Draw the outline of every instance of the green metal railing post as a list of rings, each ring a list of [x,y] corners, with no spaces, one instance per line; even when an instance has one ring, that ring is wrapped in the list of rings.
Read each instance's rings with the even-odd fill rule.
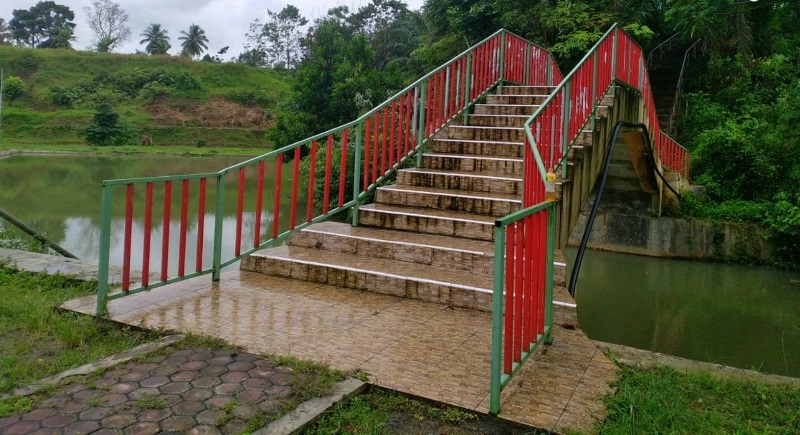
[[[111,222],[112,194],[113,187],[104,184],[102,188],[101,213],[100,243],[99,252],[98,281],[98,287],[96,311],[96,317],[99,318],[103,316],[107,313],[107,309],[109,282],[109,261]]]
[[[524,71],[524,83],[526,86],[530,84],[530,70],[531,54],[532,46],[527,46],[525,50]]]
[[[569,136],[571,113],[571,80],[566,82],[564,89],[564,103],[562,107],[563,111],[562,116],[562,126],[563,126],[561,147],[563,155],[566,156],[569,148]],[[562,163],[562,178],[567,179],[567,165]],[[562,160],[562,162],[566,162],[566,160]]]
[[[598,77],[598,67],[599,61],[597,51],[595,51],[593,57],[593,76],[592,78],[591,107],[597,107]],[[595,130],[596,126],[596,114],[593,109],[591,117],[591,122],[592,130]]]
[[[553,312],[552,308],[554,288],[554,267],[555,253],[557,212],[557,208],[553,201],[548,212],[547,258],[546,286],[545,309],[545,324],[547,332],[544,341],[548,344],[552,343]]]
[[[469,112],[470,94],[472,83],[471,75],[472,73],[472,50],[467,54],[466,67],[466,75],[464,91],[464,104],[463,125],[468,125],[469,119]]]
[[[224,189],[225,185],[224,178],[227,172],[221,172],[217,177],[217,191],[215,215],[214,241],[213,258],[213,262],[212,281],[220,281],[222,248],[222,237],[224,213]]]
[[[614,29],[613,33],[612,52],[612,64],[611,79],[612,83],[617,79],[616,75],[617,67],[617,56],[618,34],[618,30]],[[616,95],[616,86],[612,86],[612,95]]]
[[[496,415],[500,409],[500,398],[502,387],[501,379],[502,361],[502,346],[503,312],[504,308],[503,303],[504,265],[505,235],[505,226],[497,224],[494,230],[495,236],[495,245],[493,291],[492,326],[492,341],[490,377],[490,397],[489,412]]]
[[[362,144],[362,123],[358,123],[356,126],[356,134],[354,171],[353,192],[354,204],[352,210],[352,226],[357,227],[359,224],[359,198],[361,191],[361,166]]]
[[[422,166],[422,146],[426,137],[425,124],[426,112],[427,82],[423,81],[420,85],[420,97],[418,114],[419,112],[417,136],[416,159],[416,164],[418,168]]]
[[[498,93],[502,96],[505,67],[505,60],[506,38],[506,32],[504,29],[501,33],[501,44],[499,56],[499,76]]]

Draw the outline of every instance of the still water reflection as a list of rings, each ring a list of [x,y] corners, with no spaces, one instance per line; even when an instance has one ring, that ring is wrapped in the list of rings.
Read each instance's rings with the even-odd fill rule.
[[[243,161],[244,157],[215,157],[207,158],[124,156],[117,157],[97,156],[14,156],[0,161],[0,206],[38,230],[43,232],[51,239],[82,259],[97,261],[99,248],[101,183],[105,179],[213,172]],[[267,165],[264,198],[264,210],[257,218],[252,194],[256,175],[248,172],[246,190],[250,195],[245,202],[243,218],[243,250],[252,246],[256,219],[260,219],[262,235],[270,229],[273,219],[273,181],[271,168]],[[225,179],[231,187],[226,189],[223,225],[223,258],[231,258],[235,246],[236,173]],[[110,263],[121,266],[123,260],[124,190],[116,189],[112,214]],[[173,189],[171,218],[168,223],[169,237],[169,263],[170,275],[177,269],[180,221],[180,186],[176,185]],[[142,209],[144,191],[140,188],[136,193],[135,219],[133,223],[132,269],[141,269],[141,258],[144,223]],[[207,206],[202,218],[205,225],[203,241],[203,267],[210,266],[213,247],[214,203],[215,188],[209,183]],[[165,226],[160,218],[163,205],[158,198],[154,203],[150,271],[160,271],[162,239]],[[190,212],[188,226],[186,272],[195,270],[195,252],[197,245],[197,231],[199,216],[196,195],[192,195],[189,204]],[[287,228],[289,179],[285,176],[281,206],[280,227]],[[163,187],[156,186],[156,199]],[[302,207],[297,214],[304,216]],[[197,184],[191,186],[194,192]]]
[[[800,287],[790,281],[800,279],[800,273],[777,271],[764,268],[703,262],[672,260],[588,250],[581,270],[577,290],[578,313],[581,326],[592,339],[635,347],[687,358],[784,375],[800,377]],[[574,258],[575,250],[566,254]]]

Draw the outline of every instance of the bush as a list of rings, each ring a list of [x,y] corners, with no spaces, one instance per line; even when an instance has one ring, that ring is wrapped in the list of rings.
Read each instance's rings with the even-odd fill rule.
[[[254,90],[235,90],[230,92],[225,96],[228,100],[245,106],[256,107],[267,107],[273,105],[276,100],[274,96],[266,91],[261,89],[256,89]]]
[[[20,78],[15,76],[11,76],[4,80],[3,97],[10,103],[12,102],[26,92],[27,92],[27,86],[24,81]]]
[[[120,121],[119,116],[108,103],[100,103],[94,116],[93,123],[83,131],[87,144],[94,146],[121,145],[135,143],[138,134],[138,130],[132,126]]]

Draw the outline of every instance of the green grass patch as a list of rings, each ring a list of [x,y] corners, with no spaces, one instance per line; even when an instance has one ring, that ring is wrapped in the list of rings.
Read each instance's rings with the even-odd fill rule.
[[[779,434],[800,433],[800,389],[741,380],[715,377],[704,373],[682,373],[670,368],[638,369],[622,366],[617,393],[607,398],[608,412],[606,419],[599,428],[599,433],[610,434],[656,433],[721,433],[772,433]]]
[[[35,381],[125,350],[156,338],[157,333],[126,328],[107,322],[95,322],[92,317],[59,311],[53,308],[66,301],[78,297],[93,294],[96,289],[96,282],[87,282],[60,275],[35,274],[16,270],[6,264],[0,264],[0,330],[4,332],[0,336],[0,395]]]

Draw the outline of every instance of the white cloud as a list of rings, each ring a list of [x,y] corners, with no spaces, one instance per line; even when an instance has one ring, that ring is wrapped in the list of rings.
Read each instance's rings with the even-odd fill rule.
[[[261,1],[255,0],[116,0],[130,16],[129,24],[132,31],[132,38],[117,51],[131,53],[144,48],[139,43],[140,35],[150,23],[159,23],[168,30],[173,48],[170,52],[174,54],[178,52],[180,31],[185,30],[193,23],[204,29],[209,40],[209,53],[215,53],[225,46],[231,47],[224,58],[229,58],[241,52],[250,23],[257,18],[265,21],[267,9],[278,11],[286,5],[284,1],[272,0]],[[329,0],[323,1],[299,0],[291,3],[299,8],[302,14],[311,21],[324,15],[330,8],[344,4],[354,11],[368,0]],[[83,50],[92,45],[92,34],[86,24],[83,8],[89,4],[90,0],[54,0],[59,4],[67,5],[75,14],[76,32],[77,41],[72,44],[76,49]],[[0,17],[8,21],[12,18],[12,9],[29,9],[40,0],[4,0],[0,6]],[[418,9],[422,7],[424,0],[405,0],[410,9]]]

